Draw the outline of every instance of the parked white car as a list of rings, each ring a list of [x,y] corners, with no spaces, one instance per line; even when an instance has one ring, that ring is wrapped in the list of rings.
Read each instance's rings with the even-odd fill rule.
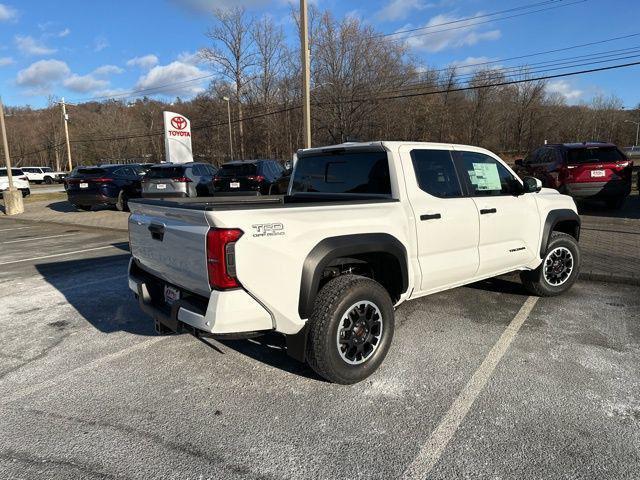
[[[511,168],[492,152],[474,146],[403,142],[348,143],[299,151],[286,196],[190,198],[167,201],[136,199],[130,202],[129,228],[131,252],[129,287],[137,294],[141,308],[154,318],[159,331],[181,331],[204,335],[254,336],[271,330],[285,335],[289,355],[308,362],[315,371],[330,381],[347,384],[363,380],[377,369],[390,347],[394,329],[394,309],[402,302],[517,270],[527,291],[540,296],[556,296],[568,290],[578,277],[580,265],[579,233],[580,221],[573,198],[545,187],[534,177],[519,178]]]
[[[46,183],[46,184],[61,183],[68,175],[66,172],[56,171],[49,167],[31,167],[27,166],[21,168],[30,181],[37,184]]]
[[[12,168],[12,172],[14,187],[18,189],[22,192],[23,197],[30,195],[30,188],[29,181],[27,177],[21,169],[16,168]],[[0,191],[8,190],[9,184],[6,168],[0,168]]]

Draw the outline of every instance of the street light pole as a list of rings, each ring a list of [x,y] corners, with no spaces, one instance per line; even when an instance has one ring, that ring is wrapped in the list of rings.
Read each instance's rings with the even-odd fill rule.
[[[233,158],[233,149],[232,128],[231,117],[230,102],[230,98],[226,96],[222,98],[222,99],[227,102],[228,118],[229,140],[230,159],[232,162]]]
[[[636,125],[636,139],[634,147],[639,145],[640,129],[640,122],[637,122],[629,120],[625,120],[625,123],[631,123]]]
[[[300,0],[300,24],[301,46],[301,64],[302,78],[303,100],[302,108],[303,118],[303,142],[304,148],[311,148],[311,129],[310,106],[310,59],[308,37],[308,17],[307,0]]]
[[[24,208],[22,196],[22,192],[16,189],[13,182],[12,168],[11,163],[7,136],[2,99],[0,97],[0,133],[2,137],[2,141],[8,178],[9,188],[2,193],[4,204],[5,214],[10,215],[18,214],[23,212]]]

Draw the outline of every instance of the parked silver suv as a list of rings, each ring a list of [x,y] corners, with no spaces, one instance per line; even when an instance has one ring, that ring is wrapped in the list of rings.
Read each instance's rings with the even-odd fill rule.
[[[154,165],[147,173],[142,183],[142,198],[188,197],[207,196],[212,195],[214,190],[213,185],[213,179],[218,169],[207,163],[193,163],[177,164],[169,163]]]

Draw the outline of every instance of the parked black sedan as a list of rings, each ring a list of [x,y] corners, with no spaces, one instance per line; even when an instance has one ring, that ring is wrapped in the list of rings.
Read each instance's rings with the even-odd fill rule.
[[[222,165],[214,178],[214,187],[216,192],[224,192],[228,193],[239,192],[250,192],[256,194],[269,194],[272,189],[272,185],[276,184],[285,174],[285,170],[281,163],[276,160],[244,160],[228,162]]]
[[[84,166],[76,167],[65,181],[65,187],[69,202],[81,210],[89,210],[94,206],[114,206],[120,211],[128,211],[128,199],[141,197],[141,182],[146,172],[145,168],[137,164],[119,165]]]

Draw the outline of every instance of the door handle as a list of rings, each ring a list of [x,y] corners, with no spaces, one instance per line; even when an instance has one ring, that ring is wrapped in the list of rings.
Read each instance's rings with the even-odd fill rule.
[[[482,209],[480,210],[480,214],[486,214],[497,213],[497,209],[495,208],[492,208],[488,209]]]
[[[436,213],[434,214],[425,214],[420,216],[420,220],[424,221],[427,220],[435,219],[439,219],[441,218],[441,214],[440,213]]]

